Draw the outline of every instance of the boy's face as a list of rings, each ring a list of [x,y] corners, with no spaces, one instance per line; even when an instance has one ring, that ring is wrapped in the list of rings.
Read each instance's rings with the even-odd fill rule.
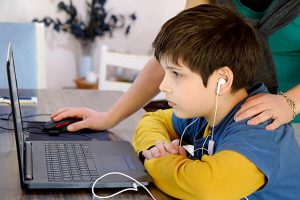
[[[159,87],[161,91],[166,93],[166,97],[170,105],[174,110],[175,115],[180,118],[189,118],[201,116],[206,118],[212,116],[213,112],[216,95],[216,91],[217,83],[212,80],[212,75],[208,80],[207,88],[204,85],[202,79],[200,75],[192,71],[179,60],[179,66],[170,62],[170,61],[161,58],[161,63],[165,70],[165,75],[160,87]]]

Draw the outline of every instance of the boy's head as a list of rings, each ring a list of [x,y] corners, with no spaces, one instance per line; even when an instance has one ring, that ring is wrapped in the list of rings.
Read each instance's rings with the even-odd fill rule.
[[[155,56],[159,61],[166,60],[176,65],[180,61],[192,71],[200,75],[203,81],[204,86],[207,86],[208,79],[216,70],[225,66],[229,67],[233,73],[234,79],[232,85],[232,91],[249,87],[253,84],[253,80],[256,66],[260,58],[260,48],[255,29],[250,25],[241,17],[234,12],[224,7],[213,5],[200,5],[200,6],[185,10],[169,20],[163,25],[153,44],[155,51]]]
[[[170,106],[174,108],[174,112],[178,117],[187,118],[198,116],[205,117],[208,121],[212,118],[212,114],[214,110],[218,80],[223,77],[227,82],[221,88],[220,95],[224,96],[221,101],[223,108],[239,101],[247,95],[246,88],[252,85],[255,72],[255,68],[259,60],[260,54],[260,48],[255,29],[239,16],[229,9],[220,6],[212,5],[203,5],[183,11],[165,23],[153,43],[155,50],[155,56],[160,62],[165,69],[165,76],[159,88],[165,92]]]

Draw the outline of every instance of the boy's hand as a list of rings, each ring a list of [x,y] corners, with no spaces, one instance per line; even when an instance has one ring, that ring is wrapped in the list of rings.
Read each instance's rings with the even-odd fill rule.
[[[182,147],[179,146],[179,140],[177,139],[171,142],[167,141],[163,143],[163,142],[159,140],[159,141],[156,142],[155,146],[148,150],[144,150],[142,153],[142,154],[145,158],[149,160],[153,158],[158,158],[167,155],[171,154],[175,155],[179,155],[186,156],[186,150]]]
[[[95,130],[103,130],[111,128],[114,125],[110,122],[110,118],[107,112],[97,112],[93,110],[86,108],[63,108],[52,114],[50,118],[54,121],[59,121],[65,118],[71,117],[76,118],[80,118],[83,120],[72,124],[67,127],[68,131],[72,131],[71,132],[86,128],[92,129]]]
[[[247,124],[252,125],[256,125],[265,121],[271,118],[275,120],[265,128],[268,130],[273,130],[279,127],[280,125],[285,124],[290,122],[292,118],[292,112],[290,107],[283,96],[279,95],[267,94],[257,94],[247,99],[235,115],[235,120],[238,121],[251,117],[254,117],[248,121],[247,120]]]

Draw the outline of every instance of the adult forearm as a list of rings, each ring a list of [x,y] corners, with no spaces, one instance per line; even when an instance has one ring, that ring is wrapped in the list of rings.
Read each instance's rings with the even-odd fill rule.
[[[185,5],[185,9],[186,9],[190,8],[195,7],[201,4],[209,4],[210,2],[210,0],[187,0]]]
[[[296,106],[296,114],[299,114],[300,112],[300,84],[298,84],[298,85],[286,92],[286,95],[294,101]]]
[[[108,111],[109,116],[110,114],[111,120],[113,125],[115,125],[135,112],[141,108],[159,92],[159,86],[162,80],[164,75],[164,71],[159,62],[155,58],[151,58],[148,62],[144,67],[137,77],[132,85],[112,107]]]

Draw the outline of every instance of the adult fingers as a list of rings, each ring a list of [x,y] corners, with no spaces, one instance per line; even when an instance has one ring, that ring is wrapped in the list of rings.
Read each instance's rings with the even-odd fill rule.
[[[259,94],[252,96],[246,99],[246,101],[241,105],[240,109],[236,112],[235,117],[240,114],[244,112],[252,107],[265,102],[266,100],[266,96],[267,98],[266,94]]]
[[[278,119],[276,119],[270,124],[265,127],[266,130],[273,130],[277,129],[280,125],[285,124],[283,123],[277,118]]]
[[[64,112],[69,109],[71,108],[63,108],[56,111],[57,112],[52,113],[50,117],[51,119]]]
[[[262,104],[258,104],[249,108],[250,109],[247,109],[242,112],[236,113],[235,117],[235,121],[240,121],[245,119],[248,118],[252,117],[261,113],[269,109],[267,105],[268,104],[260,103]]]
[[[262,102],[261,94],[257,94],[259,95],[255,95],[248,98],[246,100],[241,106],[241,107],[238,112],[242,112],[252,107],[260,102]]]
[[[53,119],[51,120],[58,121],[69,117],[84,118],[82,117],[83,115],[83,111],[81,109],[73,108],[68,108],[70,109],[66,109],[55,116],[51,118]]]
[[[88,120],[81,120],[83,121],[76,122],[71,124],[67,126],[67,130],[71,132],[77,131],[81,129],[87,128],[88,126]]]
[[[263,111],[263,112],[251,119],[247,121],[247,124],[250,125],[256,125],[261,123],[271,118],[273,118],[273,113],[271,109],[270,109]]]

